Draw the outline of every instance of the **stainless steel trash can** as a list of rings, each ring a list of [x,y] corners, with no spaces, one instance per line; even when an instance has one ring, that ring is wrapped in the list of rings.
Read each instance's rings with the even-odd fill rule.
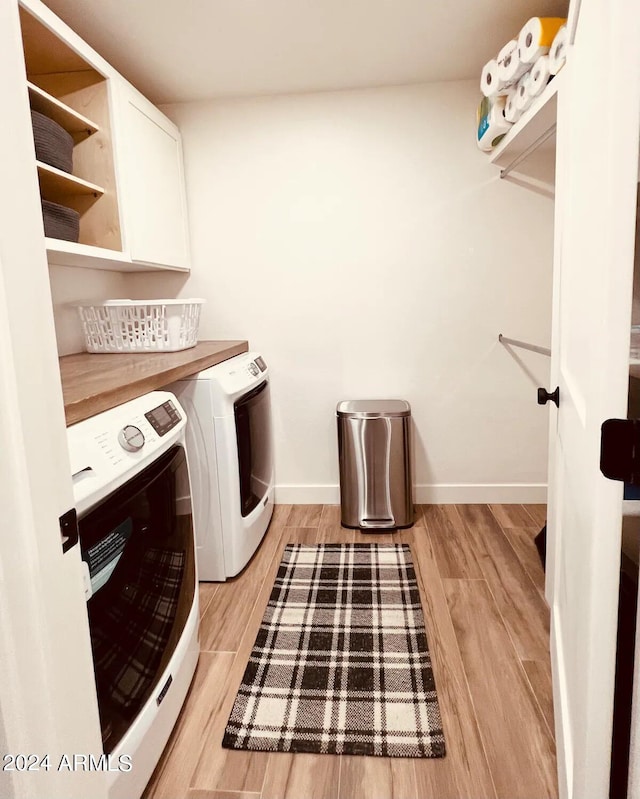
[[[413,520],[412,484],[410,442],[411,409],[409,403],[403,400],[361,400],[338,402],[337,412],[341,507],[341,522],[344,527],[383,530],[412,526]]]

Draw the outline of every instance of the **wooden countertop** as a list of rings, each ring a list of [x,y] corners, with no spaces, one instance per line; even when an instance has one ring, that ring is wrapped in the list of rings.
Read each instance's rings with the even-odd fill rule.
[[[226,360],[234,356],[248,351],[248,341],[201,341],[193,348],[171,353],[101,354],[80,353],[61,357],[59,360],[67,426],[71,425],[137,397]]]

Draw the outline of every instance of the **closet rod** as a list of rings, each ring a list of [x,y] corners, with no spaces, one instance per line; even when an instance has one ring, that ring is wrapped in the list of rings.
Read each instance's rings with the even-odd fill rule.
[[[508,176],[510,172],[546,141],[556,132],[556,123],[553,123],[549,129],[548,129],[521,153],[509,164],[500,171],[500,178],[503,179]]]
[[[542,354],[547,356],[551,356],[551,349],[532,344],[518,340],[505,337],[500,333],[498,337],[499,342],[506,345],[510,345],[518,347]]]

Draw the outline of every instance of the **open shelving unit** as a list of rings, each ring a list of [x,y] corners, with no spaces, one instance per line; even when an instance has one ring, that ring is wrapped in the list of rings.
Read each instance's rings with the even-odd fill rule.
[[[80,246],[98,248],[122,254],[122,241],[111,131],[108,78],[100,72],[76,49],[71,46],[35,15],[21,5],[20,18],[30,107],[61,125],[73,137],[73,173],[68,173],[40,161],[36,165],[42,199],[74,209],[80,214],[79,242],[47,239],[48,251],[54,248],[59,255],[66,250],[74,251]]]

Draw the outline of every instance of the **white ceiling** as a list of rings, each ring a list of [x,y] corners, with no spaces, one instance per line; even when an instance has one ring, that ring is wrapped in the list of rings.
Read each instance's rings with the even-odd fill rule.
[[[44,0],[48,6],[156,104],[214,97],[318,91],[473,78],[478,78],[483,64],[533,15],[565,15],[568,0],[353,0]]]

